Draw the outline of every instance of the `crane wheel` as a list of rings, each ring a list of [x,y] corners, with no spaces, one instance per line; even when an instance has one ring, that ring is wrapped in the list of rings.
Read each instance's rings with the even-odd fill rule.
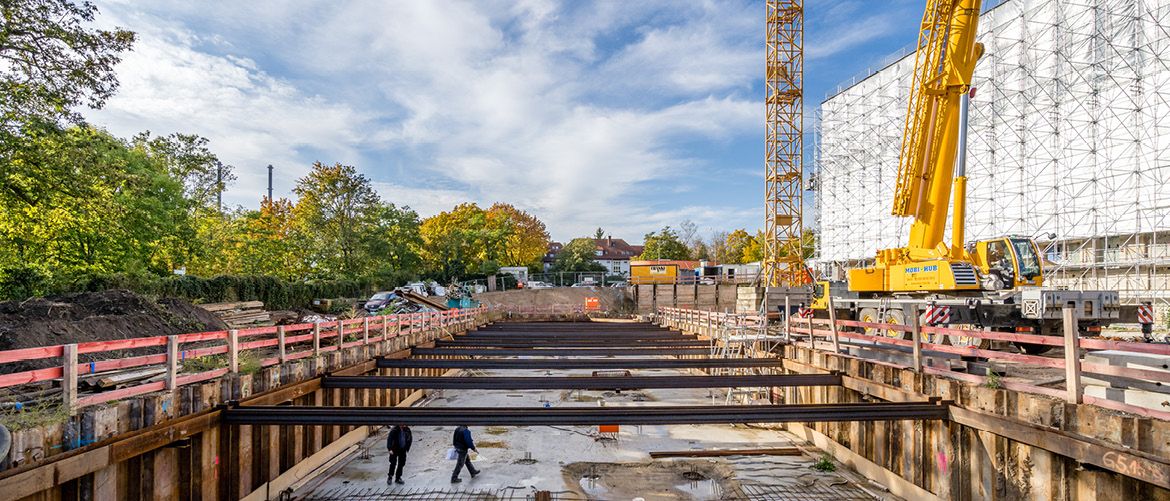
[[[946,337],[952,346],[961,347],[973,347],[979,349],[986,349],[990,348],[990,340],[966,336],[960,336],[947,334]],[[965,324],[957,324],[948,326],[955,329],[972,330],[979,329],[975,325]]]
[[[876,308],[862,308],[859,313],[858,320],[862,322],[875,323],[881,323],[905,325],[905,318],[902,311],[894,309],[888,310],[883,318],[879,316]],[[864,334],[875,336],[880,336],[903,339],[908,339],[910,333],[905,333],[897,330],[866,327],[862,329]]]

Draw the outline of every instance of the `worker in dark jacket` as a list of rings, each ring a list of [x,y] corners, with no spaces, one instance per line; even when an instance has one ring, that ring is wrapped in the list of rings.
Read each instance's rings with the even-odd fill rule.
[[[399,484],[404,484],[402,476],[407,454],[411,447],[412,443],[412,433],[409,427],[404,425],[395,425],[391,429],[388,435],[387,442],[387,448],[389,452],[389,468],[387,484],[393,482]]]
[[[457,483],[461,482],[459,475],[465,464],[472,478],[479,474],[479,470],[475,469],[468,456],[470,450],[478,451],[475,446],[469,429],[465,426],[459,426],[454,430],[453,441],[453,446],[457,452],[457,462],[451,478],[451,483]]]

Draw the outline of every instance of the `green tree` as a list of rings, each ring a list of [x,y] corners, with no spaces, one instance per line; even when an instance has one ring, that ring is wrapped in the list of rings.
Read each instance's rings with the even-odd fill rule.
[[[166,166],[171,176],[183,182],[184,196],[190,203],[191,211],[218,211],[217,201],[228,185],[236,179],[233,166],[222,164],[217,157],[208,147],[208,139],[192,134],[175,133],[167,136],[153,136],[147,131],[135,136],[132,141],[134,146],[144,151],[150,156],[160,159]]]
[[[422,221],[420,233],[423,242],[420,254],[427,269],[431,272],[446,280],[470,274],[479,274],[486,259],[486,248],[484,236],[487,216],[485,212],[475,203],[463,203],[448,212],[442,212]]]
[[[587,237],[572,239],[558,254],[550,271],[557,272],[599,272],[607,270],[604,266],[594,261],[596,249],[595,240]]]
[[[66,130],[44,133],[33,137],[32,147],[20,150],[11,158],[14,166],[33,175],[18,175],[8,178],[18,189],[0,192],[0,263],[7,266],[28,263],[59,274],[78,272],[120,272],[149,271],[168,273],[186,261],[185,243],[194,237],[180,183],[170,176],[164,165],[103,131],[87,127],[73,127]]]
[[[724,242],[724,253],[720,260],[722,262],[740,264],[753,261],[745,261],[746,255],[744,251],[752,245],[753,240],[750,234],[743,229],[738,229],[726,235]]]
[[[420,219],[417,213],[408,206],[398,207],[392,203],[383,203],[379,209],[370,240],[370,250],[376,263],[374,273],[385,273],[391,271],[415,271],[421,264],[419,249],[423,243],[420,234]]]
[[[598,227],[595,231],[593,235],[593,238],[599,240],[605,238],[605,233],[603,229],[604,228]]]
[[[647,260],[661,259],[668,260],[685,260],[690,259],[690,249],[680,239],[677,233],[668,226],[657,232],[652,232],[645,235],[643,252],[638,259]]]
[[[764,244],[765,240],[763,231],[759,230],[754,238],[751,238],[743,248],[742,253],[742,261],[740,262],[746,263],[762,261]]]
[[[0,3],[0,62],[0,124],[5,132],[13,133],[25,124],[36,122],[43,123],[80,122],[80,116],[76,109],[81,106],[100,108],[119,86],[114,68],[121,59],[121,53],[129,50],[135,39],[134,33],[120,29],[108,30],[91,28],[98,10],[91,2],[76,3],[69,0],[6,0]]]
[[[294,191],[298,197],[293,213],[297,223],[297,237],[306,252],[314,276],[353,278],[368,272],[373,266],[369,245],[382,209],[382,202],[368,179],[353,167],[341,164],[325,165],[316,161],[309,173],[298,181]]]
[[[485,235],[491,246],[497,250],[491,258],[504,266],[537,266],[547,250],[550,239],[544,223],[534,216],[509,204],[503,203],[496,203],[486,211],[486,223],[488,228],[497,228],[499,232],[491,232]]]

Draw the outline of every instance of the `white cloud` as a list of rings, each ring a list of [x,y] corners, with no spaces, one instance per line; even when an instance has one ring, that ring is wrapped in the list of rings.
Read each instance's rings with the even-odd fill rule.
[[[712,207],[700,201],[684,209],[655,210],[657,193],[701,192],[702,170],[719,162],[687,149],[697,141],[719,142],[759,132],[764,112],[751,88],[762,70],[762,7],[755,4],[603,2],[584,9],[570,3],[532,0],[521,2],[359,2],[259,7],[246,3],[194,7],[188,3],[102,5],[102,16],[139,33],[140,40],[118,69],[123,88],[102,111],[89,113],[91,120],[124,137],[148,128],[160,134],[179,131],[204,134],[224,161],[236,165],[240,180],[229,193],[229,201],[253,206],[263,190],[267,163],[277,164],[277,193],[285,193],[314,160],[353,164],[372,178],[383,197],[429,215],[464,201],[513,203],[545,220],[555,238],[572,238],[599,226],[636,241],[642,233],[687,219],[715,228],[734,220],[753,226],[760,211],[755,199],[736,207]]]

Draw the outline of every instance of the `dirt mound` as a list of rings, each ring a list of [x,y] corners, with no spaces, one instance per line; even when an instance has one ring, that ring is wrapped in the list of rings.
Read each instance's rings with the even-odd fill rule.
[[[213,314],[179,299],[167,298],[154,302],[127,290],[109,290],[101,292],[73,294],[22,301],[0,302],[0,350],[7,350],[92,341],[112,340],[225,329],[224,324]],[[12,372],[57,365],[56,359],[0,365],[0,373]],[[131,355],[130,350],[105,355],[118,357]],[[92,360],[83,355],[83,361]]]

